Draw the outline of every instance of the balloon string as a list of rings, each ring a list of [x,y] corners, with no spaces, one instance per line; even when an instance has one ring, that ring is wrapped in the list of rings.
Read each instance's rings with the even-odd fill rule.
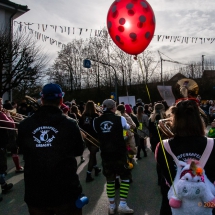
[[[150,102],[151,104],[151,99],[149,91],[147,84],[148,83],[145,83],[147,92]],[[142,72],[142,76],[144,74],[142,65],[139,57],[138,59],[138,63],[139,61],[140,68]]]
[[[159,130],[157,123],[156,122],[156,126],[157,130],[161,145],[164,156],[168,171],[170,178],[173,188],[174,193],[176,197],[177,197],[177,196],[173,180],[170,170],[169,164],[167,159],[166,154],[164,147],[164,146]],[[151,104],[151,99],[149,90],[147,85],[146,83],[146,88],[150,102]],[[143,70],[141,62],[139,58],[138,57],[138,61],[143,75]]]
[[[173,180],[170,170],[169,164],[167,159],[166,154],[164,147],[163,141],[161,137],[159,129],[157,124],[155,121],[156,126],[160,141],[162,149],[166,163],[168,171],[170,177],[171,183],[172,184],[174,193],[176,197],[177,197],[177,196]]]

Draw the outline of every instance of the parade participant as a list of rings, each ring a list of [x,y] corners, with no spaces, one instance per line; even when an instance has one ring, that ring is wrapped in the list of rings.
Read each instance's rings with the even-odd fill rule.
[[[120,176],[121,180],[120,189],[120,203],[118,207],[118,212],[123,213],[130,214],[134,212],[132,208],[131,210],[126,203],[130,184],[131,173],[128,167],[127,158],[126,152],[127,154],[126,145],[123,136],[123,129],[127,130],[131,127],[126,123],[126,119],[122,116],[115,115],[116,108],[116,104],[114,100],[110,99],[106,99],[103,103],[103,114],[97,118],[95,118],[93,123],[95,131],[97,132],[100,144],[101,156],[102,159],[103,173],[106,178],[107,182],[107,194],[110,202],[109,209],[109,214],[114,214],[116,209],[115,200],[115,183],[116,173]]]
[[[137,129],[139,126],[139,122],[135,114],[134,114],[132,109],[130,105],[126,104],[125,106],[125,110],[126,112],[131,118],[135,124],[136,126],[137,127],[133,129],[134,131],[135,145],[138,146],[139,142],[139,135],[137,133]]]
[[[25,188],[25,201],[28,207],[30,215],[60,215],[64,214],[69,215],[82,215],[82,210],[77,208],[75,203],[82,191],[82,190],[77,173],[77,162],[75,158],[83,153],[83,140],[77,122],[64,115],[60,109],[63,102],[63,97],[64,93],[59,85],[50,83],[44,86],[41,93],[41,97],[42,105],[31,117],[27,118],[20,123],[18,130],[18,137],[17,142],[21,149],[25,158],[25,170],[24,174]]]
[[[144,106],[144,102],[143,104],[142,99],[141,100],[140,98],[136,100],[136,104],[133,108],[134,115],[135,114],[137,114],[137,108],[140,106]]]
[[[157,145],[160,141],[159,134],[157,128],[158,123],[160,119],[164,119],[165,117],[165,108],[163,104],[161,103],[156,103],[154,107],[154,110],[150,116],[149,121],[149,133],[151,149],[154,154]],[[162,177],[160,167],[157,163],[156,168],[158,179],[158,185],[162,184],[161,183],[161,179]]]
[[[148,116],[144,113],[144,107],[142,106],[138,106],[137,111],[137,115],[136,115],[140,125],[137,130],[140,138],[139,139],[139,144],[138,146],[136,158],[139,159],[141,159],[140,155],[141,149],[142,149],[144,153],[144,157],[147,157],[146,146],[146,140],[149,136],[148,124],[149,124]]]
[[[1,139],[0,144],[0,181],[2,192],[3,193],[7,193],[13,186],[13,184],[11,183],[6,183],[5,178],[5,173],[7,169],[7,152],[6,147],[8,143],[8,130],[11,128],[12,129],[16,128],[13,120],[11,117],[9,112],[3,112],[2,105],[2,98],[0,98],[0,120],[3,120],[1,121],[0,122],[0,127],[3,127],[1,128],[0,129],[0,135]],[[0,202],[3,199],[1,195],[0,196]],[[5,129],[8,128],[10,128],[9,129]]]
[[[60,109],[61,107],[61,109],[65,115],[68,115],[69,109],[69,107],[63,103],[62,102]]]
[[[197,103],[192,100],[185,100],[183,101],[179,101],[176,106],[172,108],[173,119],[172,124],[172,131],[175,136],[168,140],[170,148],[174,155],[180,160],[185,162],[188,160],[199,160],[204,152],[207,143],[207,139],[205,136],[205,129],[203,121],[199,113],[199,109]],[[174,179],[176,172],[176,166],[174,161],[171,155],[165,150],[166,156],[166,159],[165,158],[163,150],[160,142],[157,146],[155,154],[157,161],[161,168],[165,180],[162,180],[161,185],[162,199],[162,203],[160,211],[160,215],[171,215],[172,213],[169,205],[169,201],[167,195],[169,188],[172,184],[170,176],[168,169],[170,169],[172,179]],[[214,164],[215,162],[215,147],[213,147],[212,151],[208,160],[204,168],[206,174],[209,180],[213,183],[215,180]],[[167,165],[166,160],[167,158],[168,168]]]
[[[156,146],[160,141],[160,140],[157,128],[158,122],[160,119],[164,119],[165,117],[165,108],[163,104],[161,103],[156,103],[154,107],[154,110],[150,116],[149,121],[149,131],[150,139],[151,149],[153,152],[154,154],[156,147]]]
[[[145,111],[144,109],[144,112],[149,118],[152,112],[149,110],[149,106],[150,105],[146,104],[144,106]]]
[[[92,124],[95,117],[98,117],[99,115],[96,110],[95,105],[93,101],[89,100],[86,104],[81,118],[79,123],[80,127],[94,138],[97,139],[97,134],[93,128],[93,124]],[[86,178],[86,182],[90,182],[94,180],[92,177],[91,173],[94,168],[95,172],[95,176],[99,176],[98,175],[101,171],[101,167],[100,169],[97,165],[97,160],[96,155],[99,150],[99,148],[95,146],[91,143],[86,140],[85,141],[87,146],[90,152],[88,166],[87,174]],[[86,136],[88,137],[91,141],[91,137]]]
[[[80,120],[82,115],[78,107],[79,106],[73,105],[72,106],[70,110],[70,113],[74,113],[75,114],[78,121],[79,123],[79,119]]]
[[[81,120],[81,116],[82,116],[80,111],[78,107],[79,106],[73,105],[72,105],[70,109],[70,111],[68,115],[72,118],[76,120],[79,125],[80,118]],[[84,159],[83,155],[81,155],[81,163],[85,162],[85,157]]]
[[[18,148],[16,144],[17,132],[14,130],[10,130],[6,131],[8,132],[8,144],[6,148],[7,148],[7,150],[11,152],[13,161],[15,165],[16,169],[15,172],[18,173],[22,173],[24,172],[24,168],[20,165],[20,161],[18,153]],[[11,104],[12,103],[6,103],[4,106],[5,109],[11,111],[13,110],[13,108]]]
[[[135,143],[134,134],[132,131],[129,130],[125,132],[126,134],[125,140],[127,147],[129,156],[130,155],[136,155],[137,151],[135,147]],[[130,125],[130,129],[135,129],[136,127],[135,123],[133,121],[130,116],[126,113],[126,110],[124,105],[121,104],[117,106],[117,110],[120,111],[121,115],[121,116],[125,117],[125,118],[127,122]],[[127,108],[128,110],[128,107]]]

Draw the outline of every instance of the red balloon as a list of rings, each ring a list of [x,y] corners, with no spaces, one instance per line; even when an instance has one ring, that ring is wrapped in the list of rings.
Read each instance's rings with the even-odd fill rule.
[[[137,55],[144,51],[147,47],[151,41],[153,37],[155,29],[155,18],[154,13],[150,5],[147,1],[143,0],[115,0],[112,4],[108,12],[107,17],[107,27],[110,35],[115,44],[121,49],[128,54]]]

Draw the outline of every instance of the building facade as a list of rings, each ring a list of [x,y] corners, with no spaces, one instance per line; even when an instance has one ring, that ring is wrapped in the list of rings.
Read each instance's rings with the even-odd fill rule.
[[[4,29],[8,29],[11,33],[12,36],[13,30],[13,21],[25,13],[29,11],[28,6],[24,6],[19,4],[17,4],[8,0],[0,0],[0,31],[4,31]],[[3,101],[8,100],[12,100],[12,93],[10,92],[8,92],[3,95]],[[2,81],[1,79],[0,81]]]

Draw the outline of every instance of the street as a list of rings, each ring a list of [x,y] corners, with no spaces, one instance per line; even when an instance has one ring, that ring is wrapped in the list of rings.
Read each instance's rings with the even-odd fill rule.
[[[161,198],[159,186],[157,185],[156,164],[154,159],[154,155],[149,148],[148,151],[148,157],[143,157],[142,153],[142,159],[136,162],[132,171],[133,179],[133,183],[131,184],[128,199],[128,204],[130,208],[134,209],[134,214],[139,215],[155,215],[159,214],[159,209],[161,201]],[[78,172],[83,189],[84,193],[89,199],[89,204],[83,208],[83,215],[108,215],[108,201],[106,193],[105,181],[105,177],[101,174],[95,178],[95,180],[89,183],[85,182],[88,161],[89,159],[89,151],[86,149],[84,152],[85,162],[81,164],[80,161],[80,157],[77,158],[78,166]],[[13,183],[14,185],[13,189],[8,193],[3,195],[3,200],[0,204],[0,215],[27,215],[28,213],[27,207],[24,201],[24,188],[23,173],[15,173],[15,166],[10,155],[8,158],[8,173],[6,177],[7,181]],[[119,202],[119,192],[117,189],[116,194],[116,199],[117,205]],[[101,161],[99,153],[97,155],[98,161],[98,165],[101,166]],[[24,161],[22,159],[22,155],[20,155],[21,164],[24,165]],[[56,192],[60,188],[56,187]],[[92,175],[94,178],[94,171]]]

